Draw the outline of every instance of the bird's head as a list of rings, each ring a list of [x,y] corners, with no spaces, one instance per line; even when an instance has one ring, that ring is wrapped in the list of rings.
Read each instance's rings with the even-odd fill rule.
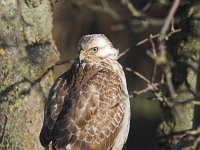
[[[117,58],[119,51],[113,47],[112,43],[109,40],[105,35],[101,34],[93,34],[91,35],[86,35],[81,38],[78,44],[79,56],[80,61],[83,62],[92,62],[96,61],[100,59],[108,58],[117,59]]]

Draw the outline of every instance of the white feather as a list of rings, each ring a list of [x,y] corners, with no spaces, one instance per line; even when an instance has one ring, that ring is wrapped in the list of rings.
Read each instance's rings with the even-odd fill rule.
[[[117,58],[118,52],[119,51],[114,48],[110,48],[109,46],[104,47],[106,48],[100,49],[99,50],[96,54],[97,56],[102,57],[108,57]]]

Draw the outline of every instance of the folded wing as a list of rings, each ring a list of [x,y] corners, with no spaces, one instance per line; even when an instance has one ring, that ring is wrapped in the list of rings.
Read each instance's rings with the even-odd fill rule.
[[[54,125],[53,135],[54,145],[57,149],[65,147],[69,150],[104,150],[111,149],[114,143],[119,131],[121,127],[121,123],[123,119],[124,112],[123,108],[124,108],[122,101],[124,96],[122,90],[120,77],[115,73],[108,69],[102,69],[89,77],[87,80],[81,80],[80,82],[76,82],[73,88],[69,94],[69,98],[64,105],[56,122],[54,122],[58,111],[54,111],[54,114],[50,115],[51,117],[52,123],[48,123],[47,127],[50,131]],[[88,75],[86,74],[82,75],[80,74],[78,75],[83,77]],[[63,88],[61,89],[64,91],[67,89]],[[56,105],[51,105],[52,108]],[[63,84],[66,81],[62,81]]]

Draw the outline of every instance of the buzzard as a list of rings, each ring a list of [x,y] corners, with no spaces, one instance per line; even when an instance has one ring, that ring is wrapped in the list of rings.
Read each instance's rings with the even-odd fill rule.
[[[70,69],[58,78],[50,90],[47,102],[45,106],[44,115],[44,120],[40,135],[40,139],[42,146],[48,149],[51,142],[52,144],[52,149],[59,150],[121,150],[125,142],[126,142],[129,130],[130,120],[130,105],[125,76],[121,65],[117,62],[118,50],[114,48],[112,44],[104,34],[93,34],[91,35],[86,35],[81,38],[78,44],[79,55],[75,60]]]

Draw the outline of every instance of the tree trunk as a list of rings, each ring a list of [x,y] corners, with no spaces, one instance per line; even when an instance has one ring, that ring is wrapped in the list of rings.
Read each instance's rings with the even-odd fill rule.
[[[24,150],[22,149],[35,150],[42,149],[39,140],[39,134],[43,119],[43,114],[44,104],[50,87],[53,81],[53,72],[51,68],[59,59],[59,55],[53,43],[51,29],[52,31],[52,4],[50,0],[0,0],[0,149],[5,150],[5,149],[12,150]]]
[[[177,38],[182,39],[175,45],[179,44],[177,49],[177,47],[172,47],[174,52],[176,48],[177,50],[174,56],[174,60],[175,66],[172,71],[173,75],[172,79],[176,89],[177,95],[173,101],[176,105],[173,107],[164,107],[163,110],[165,119],[159,127],[158,131],[158,135],[161,145],[167,149],[168,149],[178,142],[185,132],[185,131],[189,130],[193,128],[194,121],[200,122],[200,117],[196,117],[196,120],[193,120],[194,112],[194,105],[193,101],[196,95],[195,94],[196,83],[198,66],[200,50],[200,44],[199,46],[200,36],[200,23],[199,19],[200,15],[200,2],[196,1],[191,4],[186,11],[186,16],[182,21],[184,27],[182,33],[183,36]],[[177,42],[177,39],[176,40],[173,42]]]

